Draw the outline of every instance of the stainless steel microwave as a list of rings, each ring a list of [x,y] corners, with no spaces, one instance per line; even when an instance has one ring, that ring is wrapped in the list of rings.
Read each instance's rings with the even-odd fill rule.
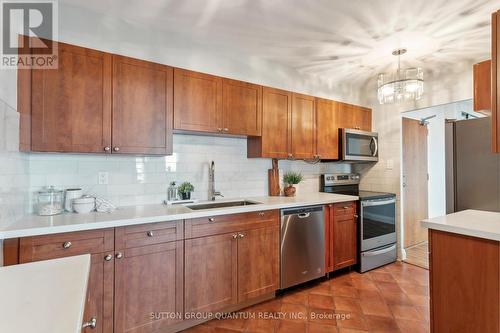
[[[378,161],[378,133],[373,132],[369,132],[352,129],[343,128],[341,131],[341,140],[342,160],[350,162],[374,162]]]

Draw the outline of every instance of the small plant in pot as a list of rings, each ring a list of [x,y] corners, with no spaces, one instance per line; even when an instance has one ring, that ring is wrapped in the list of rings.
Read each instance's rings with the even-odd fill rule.
[[[194,191],[194,187],[191,183],[187,182],[183,182],[178,188],[178,190],[181,196],[182,200],[189,200],[191,197],[191,192]]]
[[[296,190],[297,189],[293,186],[297,184],[298,184],[303,180],[303,176],[300,172],[296,172],[290,171],[285,173],[283,177],[283,181],[285,185],[284,192],[285,196],[295,196]]]

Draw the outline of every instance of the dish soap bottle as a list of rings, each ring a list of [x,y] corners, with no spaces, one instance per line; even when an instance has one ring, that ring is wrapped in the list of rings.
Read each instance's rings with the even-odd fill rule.
[[[171,182],[167,190],[167,199],[169,202],[178,200],[178,188],[175,181]]]

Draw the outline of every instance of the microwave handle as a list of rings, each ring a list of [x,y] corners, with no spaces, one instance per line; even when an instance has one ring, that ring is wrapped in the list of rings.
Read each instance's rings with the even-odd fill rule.
[[[372,152],[372,156],[377,156],[378,150],[378,142],[377,142],[378,140],[374,137],[372,137],[371,140],[373,142],[374,146],[374,151]]]

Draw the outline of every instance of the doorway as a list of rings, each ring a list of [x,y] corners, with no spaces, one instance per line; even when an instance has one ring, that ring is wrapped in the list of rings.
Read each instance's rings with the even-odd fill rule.
[[[428,133],[427,122],[404,117],[402,118],[402,155],[403,165],[402,169],[403,205],[403,247],[406,253],[405,261],[428,269],[428,247],[427,230],[421,226],[420,221],[429,217],[428,216]]]

